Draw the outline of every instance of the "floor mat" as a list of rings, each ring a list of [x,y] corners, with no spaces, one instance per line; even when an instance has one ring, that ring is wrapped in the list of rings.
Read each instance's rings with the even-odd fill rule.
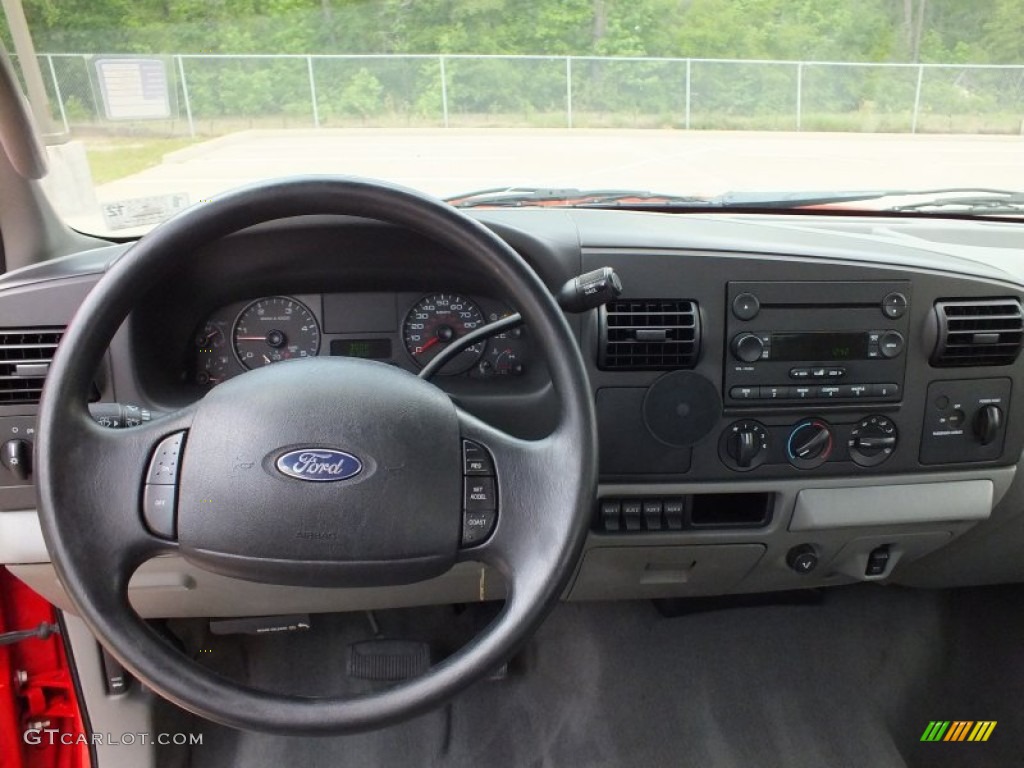
[[[402,725],[359,736],[314,739],[265,736],[197,723],[205,742],[192,753],[193,766],[403,766],[525,766],[545,768],[568,766],[817,766],[1018,766],[1021,718],[1012,709],[1024,697],[1019,648],[1024,620],[1012,612],[1022,593],[1018,588],[941,592],[860,586],[830,590],[820,605],[766,605],[664,618],[648,603],[564,604],[551,615],[506,681],[477,684],[444,708]],[[356,693],[369,685],[344,679],[346,643],[368,637],[367,622],[356,615],[318,617],[313,631],[286,636],[234,638],[206,660],[258,685],[309,694]],[[451,649],[479,618],[472,610],[456,616],[449,607],[380,614],[382,627],[393,634],[433,638],[438,648]],[[920,743],[929,720],[1000,720],[987,743]]]

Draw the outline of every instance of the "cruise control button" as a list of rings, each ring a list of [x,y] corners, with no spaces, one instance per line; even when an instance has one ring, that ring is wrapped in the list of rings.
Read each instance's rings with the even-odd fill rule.
[[[489,454],[483,446],[468,440],[463,440],[463,462],[465,475],[482,476],[495,475],[493,463]]]
[[[493,510],[482,510],[478,511],[468,511],[463,514],[462,541],[462,546],[472,546],[480,543],[489,537],[493,530],[496,520],[497,512]]]
[[[177,488],[173,485],[163,485],[147,484],[144,489],[143,498],[143,517],[148,528],[155,534],[164,538],[171,539],[175,537],[176,523],[176,500]]]
[[[466,512],[489,511],[497,509],[495,482],[494,478],[488,477],[468,477],[465,479],[463,508]]]
[[[174,486],[177,481],[181,451],[185,433],[179,432],[163,439],[157,446],[150,461],[146,483],[153,485],[165,485]]]

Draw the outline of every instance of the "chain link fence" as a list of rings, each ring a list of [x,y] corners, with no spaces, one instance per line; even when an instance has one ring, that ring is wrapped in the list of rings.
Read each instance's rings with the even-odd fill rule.
[[[1022,134],[1024,130],[1024,66],[769,61],[588,57],[432,55],[222,55],[176,54],[143,57],[163,61],[169,114],[149,121],[110,119],[97,69],[98,61],[127,57],[113,54],[39,54],[55,124],[66,131],[115,135],[210,136],[248,128],[345,127],[460,127],[677,128],[681,129]]]

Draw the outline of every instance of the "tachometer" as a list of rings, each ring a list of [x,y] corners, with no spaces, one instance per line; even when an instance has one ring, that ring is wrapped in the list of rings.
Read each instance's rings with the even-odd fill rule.
[[[486,324],[484,315],[476,304],[457,294],[437,294],[425,297],[415,304],[404,319],[403,338],[407,351],[416,363],[421,366],[425,365],[454,340]],[[442,368],[441,374],[459,374],[469,369],[481,358],[486,342],[482,341],[462,351]]]
[[[251,369],[281,361],[315,356],[320,348],[320,328],[310,309],[297,300],[287,297],[277,296],[257,300],[246,306],[236,318],[233,333],[233,342],[235,353],[240,363],[246,368]]]

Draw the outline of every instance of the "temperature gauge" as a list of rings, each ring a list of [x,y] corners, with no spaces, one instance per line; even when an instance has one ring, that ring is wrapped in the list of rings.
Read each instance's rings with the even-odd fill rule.
[[[201,386],[211,386],[219,383],[233,374],[234,363],[228,343],[227,332],[227,323],[223,321],[207,321],[195,336],[195,354],[194,381]]]

